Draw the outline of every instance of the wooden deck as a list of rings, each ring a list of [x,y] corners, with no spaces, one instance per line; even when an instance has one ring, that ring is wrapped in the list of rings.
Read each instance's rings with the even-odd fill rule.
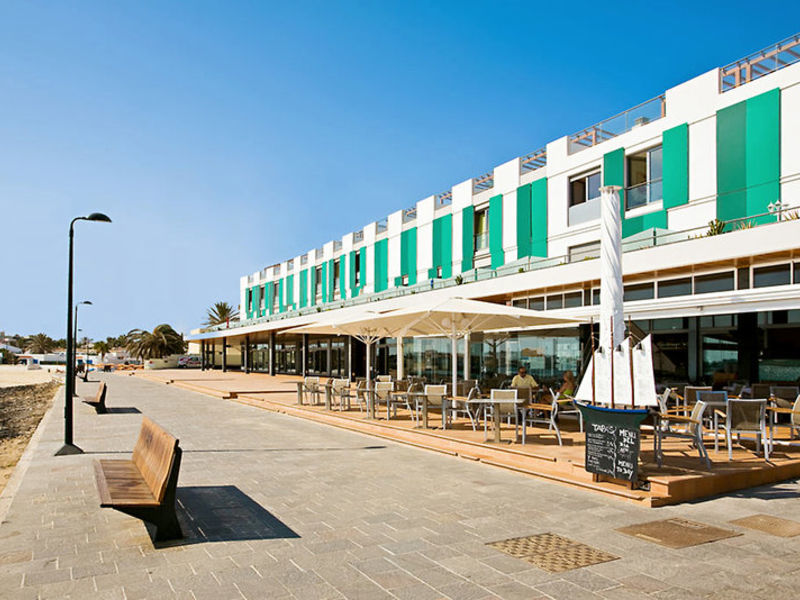
[[[397,416],[387,420],[384,406],[376,419],[371,419],[355,405],[350,411],[327,410],[322,406],[297,405],[296,384],[300,377],[212,371],[183,370],[137,371],[135,376],[246,404],[471,460],[541,478],[602,493],[648,506],[672,504],[785,480],[800,476],[800,445],[776,445],[768,463],[751,448],[734,447],[733,460],[729,462],[723,440],[718,453],[713,451],[713,438],[708,434],[706,445],[713,463],[711,471],[707,470],[687,441],[669,439],[664,441],[664,467],[658,468],[654,461],[652,433],[643,432],[640,460],[640,477],[646,484],[640,489],[630,489],[618,482],[598,482],[584,468],[584,442],[575,420],[561,419],[562,446],[558,445],[555,435],[544,428],[528,427],[526,445],[514,442],[514,425],[503,425],[501,444],[484,441],[483,429],[473,431],[468,419],[457,419],[452,428],[442,430],[438,412],[430,416],[430,429],[418,428],[407,411],[398,409]],[[786,440],[789,434],[780,430],[776,438]]]

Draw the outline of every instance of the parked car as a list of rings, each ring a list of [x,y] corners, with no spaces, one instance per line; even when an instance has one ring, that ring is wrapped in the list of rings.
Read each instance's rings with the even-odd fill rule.
[[[201,360],[199,356],[189,355],[191,356],[183,356],[178,359],[178,368],[201,368]]]

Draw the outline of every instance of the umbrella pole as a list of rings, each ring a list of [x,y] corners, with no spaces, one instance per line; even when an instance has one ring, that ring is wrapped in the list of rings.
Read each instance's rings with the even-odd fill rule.
[[[451,345],[452,363],[451,367],[452,375],[452,396],[457,396],[457,380],[458,376],[457,374],[458,342],[458,338],[454,332],[451,336]]]

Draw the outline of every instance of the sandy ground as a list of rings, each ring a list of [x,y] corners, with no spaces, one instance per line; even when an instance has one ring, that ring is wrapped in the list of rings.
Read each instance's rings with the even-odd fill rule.
[[[0,492],[4,488],[24,450],[40,421],[52,403],[56,391],[60,384],[51,381],[48,373],[44,370],[44,382],[41,382],[42,371],[23,372],[35,374],[31,379],[40,381],[25,385],[12,386],[6,383],[12,377],[4,377],[3,384],[0,388]]]
[[[47,367],[37,370],[27,370],[27,366],[9,365],[0,365],[0,388],[15,386],[36,384],[49,382],[55,377],[59,376],[63,378],[63,375],[57,375],[55,366]],[[61,367],[62,372],[64,367]]]

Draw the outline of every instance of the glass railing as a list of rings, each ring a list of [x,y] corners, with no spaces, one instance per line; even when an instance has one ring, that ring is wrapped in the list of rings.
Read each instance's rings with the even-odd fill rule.
[[[662,179],[658,179],[625,188],[625,200],[626,210],[630,210],[663,200],[663,190]]]
[[[661,95],[583,130],[569,136],[568,141],[568,152],[572,154],[580,151],[622,134],[634,128],[662,118],[666,113],[665,96]]]
[[[720,68],[720,91],[725,92],[800,61],[800,34],[796,34],[739,60]]]
[[[474,239],[474,248],[475,252],[487,249],[489,246],[489,233],[482,233],[480,234],[475,234]]]

